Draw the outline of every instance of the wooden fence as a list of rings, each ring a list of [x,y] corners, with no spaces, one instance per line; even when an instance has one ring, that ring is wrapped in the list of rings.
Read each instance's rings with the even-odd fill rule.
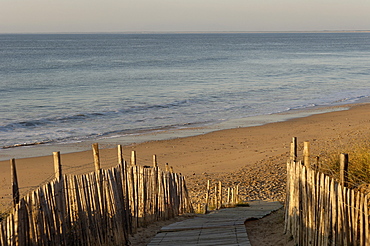
[[[221,181],[215,182],[213,190],[211,184],[211,180],[207,180],[207,186],[205,196],[205,202],[198,202],[196,205],[197,213],[202,213],[206,214],[211,210],[216,210],[227,207],[234,207],[239,204],[241,206],[246,204],[244,203],[239,203],[239,185],[232,187],[223,187]]]
[[[185,182],[184,176],[174,173],[160,170],[156,164],[152,167],[137,166],[135,160],[133,165],[128,165],[122,160],[116,167],[106,170],[101,170],[96,162],[97,171],[83,175],[61,175],[61,172],[56,172],[56,179],[34,191],[30,194],[16,202],[14,209],[6,219],[0,223],[0,245],[129,245],[129,234],[134,233],[136,229],[155,221],[167,219],[183,213],[193,212]]]
[[[362,193],[348,188],[343,185],[343,181],[339,182],[324,174],[310,168],[307,161],[304,163],[296,161],[293,143],[291,159],[287,164],[287,191],[285,221],[285,232],[291,233],[296,245],[370,245],[369,228],[369,197]]]

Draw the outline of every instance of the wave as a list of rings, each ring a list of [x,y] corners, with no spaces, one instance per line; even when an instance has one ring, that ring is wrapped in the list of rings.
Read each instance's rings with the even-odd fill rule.
[[[21,147],[33,146],[38,145],[45,144],[53,142],[54,141],[40,141],[42,142],[38,142],[28,143],[18,144],[3,146],[0,148],[4,149],[8,149],[12,148]]]
[[[140,118],[134,118],[130,120],[134,123],[124,124],[119,123],[125,118],[123,117],[118,118],[118,122],[114,127],[108,128],[106,119],[91,126],[88,120],[95,120],[100,117],[109,117],[110,122],[114,122],[110,114],[121,114],[119,112],[112,110],[106,112],[84,113],[77,113],[70,116],[60,117],[55,117],[26,121],[21,121],[13,123],[0,127],[0,132],[8,132],[11,141],[3,141],[4,145],[0,148],[5,149],[55,143],[65,143],[78,142],[95,139],[120,137],[130,135],[140,135],[155,132],[159,132],[171,130],[191,128],[204,126],[231,119],[230,117],[226,117],[220,120],[203,117],[204,121],[199,121],[170,124],[162,124],[173,122],[171,117],[167,114],[162,115],[154,113],[144,119]],[[348,103],[354,103],[361,99],[368,98],[368,96],[363,96],[345,97],[325,102],[303,104],[290,107],[280,108],[270,108],[264,112],[257,112],[249,110],[251,106],[246,104],[242,104],[223,109],[234,111],[239,111],[244,118],[243,112],[250,112],[245,117],[266,114],[282,113],[293,110],[313,108],[319,106],[337,105]],[[180,100],[165,104],[151,104],[122,109],[121,112],[147,110],[151,111],[168,107],[178,107],[192,103],[187,100]],[[81,128],[69,128],[72,124],[68,125],[65,129],[62,122],[71,123]],[[87,124],[75,124],[79,121],[87,121]],[[199,120],[202,117],[194,117]],[[28,136],[24,138],[26,132]],[[157,123],[156,119],[160,119]],[[52,125],[53,127],[47,126]]]
[[[331,100],[318,102],[316,103],[311,103],[299,105],[293,107],[289,107],[284,111],[288,111],[300,109],[305,109],[317,107],[322,106],[335,106],[339,105],[350,104],[355,103],[359,101],[370,97],[370,96],[364,95],[360,95],[362,96],[346,97],[338,99]]]
[[[355,97],[348,97],[336,100],[331,103],[332,104],[337,104],[350,103],[354,103],[354,102],[370,97],[368,96],[357,96]]]
[[[203,114],[207,112],[217,112],[220,108],[208,108],[199,109],[200,105],[208,105],[215,102],[224,97],[241,99],[247,95],[252,94],[265,93],[272,88],[259,88],[246,91],[223,92],[223,95],[204,96],[200,95],[196,97],[180,100],[175,100],[168,102],[158,104],[154,103],[142,103],[136,102],[135,105],[122,107],[117,109],[105,110],[94,112],[76,112],[69,115],[62,116],[58,115],[36,119],[22,120],[7,123],[0,126],[0,132],[14,132],[20,130],[24,130],[28,129],[33,130],[50,127],[62,127],[68,125],[79,124],[82,122],[88,122],[98,120],[107,120],[130,121],[134,123],[150,120],[166,119],[171,120],[170,114],[180,108],[184,108],[189,112],[195,104],[199,111],[192,113],[199,114]],[[353,103],[367,97],[366,93],[360,93],[356,92],[350,93],[347,92],[342,95],[338,94],[324,100],[323,98],[314,100],[305,104],[292,105],[286,110],[303,109],[317,106],[338,105],[336,104]],[[229,105],[225,104],[222,109],[225,110],[239,112],[249,114],[253,107],[249,104],[242,103],[236,105],[233,103]],[[281,112],[283,105],[277,112],[276,109],[266,113],[272,113]],[[280,85],[279,89],[282,90],[287,86],[285,85]],[[168,109],[168,112],[161,112]],[[140,117],[135,117],[140,115]]]
[[[47,117],[43,118],[12,122],[2,126],[0,126],[0,132],[5,132],[14,131],[21,128],[29,128],[44,127],[50,125],[70,123],[77,123],[83,121],[89,120],[93,120],[99,118],[119,118],[122,116],[131,115],[139,113],[141,114],[149,111],[153,113],[158,110],[171,108],[174,109],[180,107],[186,106],[195,102],[189,98],[185,100],[177,100],[169,103],[159,104],[151,104],[137,105],[129,107],[122,108],[117,110],[110,110],[98,112],[80,112],[73,114],[65,116],[59,116]]]
[[[78,113],[79,114],[71,115],[72,116],[58,117],[60,116],[46,118],[29,120],[27,121],[23,121],[13,122],[3,126],[0,126],[0,131],[4,132],[13,131],[22,128],[30,128],[43,127],[49,125],[55,125],[55,123],[75,122],[78,121],[85,120],[88,118],[92,118],[90,117],[105,115],[101,113],[88,113],[84,114]]]
[[[121,60],[117,59],[109,62],[112,64],[107,65],[107,68],[111,69],[115,67],[135,67],[133,68],[142,67],[162,67],[171,65],[175,67],[184,66],[189,66],[189,65],[193,66],[196,64],[200,64],[212,62],[223,62],[229,59],[229,57],[217,56],[209,56],[207,57],[183,57],[179,59],[179,57],[171,58],[172,57],[157,58],[138,60],[134,61],[126,60]]]
[[[0,147],[2,149],[7,149],[21,147],[29,147],[39,145],[57,143],[73,143],[78,142],[95,139],[95,140],[107,138],[112,138],[133,135],[140,135],[154,133],[162,132],[172,130],[184,129],[188,128],[199,127],[214,123],[213,121],[205,121],[203,122],[193,122],[161,126],[153,127],[141,127],[130,129],[125,129],[108,131],[100,133],[94,133],[78,136],[73,136],[57,137],[49,139],[19,143],[9,144]]]

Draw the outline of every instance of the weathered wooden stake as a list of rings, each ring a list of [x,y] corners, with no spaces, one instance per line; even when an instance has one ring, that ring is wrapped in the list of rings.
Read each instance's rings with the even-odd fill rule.
[[[208,208],[209,204],[210,190],[210,180],[208,180],[207,183],[207,189],[206,198],[205,213],[207,213]]]
[[[136,151],[133,150],[131,153],[131,164],[132,166],[136,166],[137,162],[136,164]]]
[[[117,152],[118,156],[118,164],[122,166],[124,165],[123,151],[123,147],[122,145],[118,145],[118,154]]]
[[[169,172],[169,166],[167,162],[165,165],[165,171],[168,172]]]
[[[157,167],[158,165],[157,160],[157,156],[155,155],[153,155],[153,167]]]
[[[218,187],[216,183],[214,187],[215,194],[214,195],[215,202],[214,205],[216,206],[214,206],[216,210],[218,207]]]
[[[12,190],[13,202],[14,208],[19,202],[19,196],[20,198],[19,191],[18,182],[17,178],[17,174],[15,162],[15,160],[14,158],[10,160],[11,168],[11,178]]]
[[[234,189],[234,187],[232,187],[231,190],[231,204],[235,205],[233,204],[235,204],[235,199],[234,194],[235,196],[234,192],[235,194]]]
[[[290,158],[292,161],[296,161],[297,159],[297,137],[293,137],[292,140],[291,145]]]
[[[227,204],[230,204],[230,187],[228,187],[227,190]]]
[[[218,208],[219,210],[222,206],[222,183],[223,182],[219,181],[218,194],[219,196],[218,201],[219,199],[219,204]]]
[[[310,165],[310,143],[307,141],[305,141],[304,144],[303,154],[304,160],[304,165],[307,167],[311,166]]]
[[[53,152],[54,166],[55,177],[58,181],[62,179],[63,175],[62,177],[62,168],[61,161],[60,152]]]
[[[94,143],[92,146],[93,152],[94,163],[95,167],[95,171],[98,172],[100,169],[100,163],[99,150],[98,143]]]
[[[349,159],[348,154],[342,153],[340,156],[340,182],[344,188],[345,187],[348,185],[348,167]]]
[[[316,161],[315,171],[316,169],[316,171],[320,171],[321,167],[320,166],[320,157],[318,156],[315,157]]]

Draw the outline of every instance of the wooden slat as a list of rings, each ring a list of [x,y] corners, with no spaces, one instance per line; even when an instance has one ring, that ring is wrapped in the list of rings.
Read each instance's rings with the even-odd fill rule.
[[[366,195],[364,199],[364,219],[365,217],[364,226],[365,226],[364,231],[365,241],[365,245],[370,245],[370,241],[369,228],[369,214],[368,199],[368,195]]]
[[[306,219],[305,215],[307,214],[307,206],[306,208],[307,203],[306,202],[304,203],[300,203],[300,210],[299,208],[300,214],[300,228],[302,228],[300,232],[300,245],[307,245],[308,241],[308,237],[307,239],[308,234],[307,229],[308,228]],[[307,201],[307,187],[306,183],[307,179],[306,174],[306,167],[303,166],[301,170],[301,174],[300,179],[301,179],[300,186],[300,198],[301,196],[303,201]]]
[[[307,225],[307,243],[312,244],[313,239],[312,241],[314,230],[314,221],[313,216],[314,218],[313,200],[315,195],[314,192],[314,184],[312,181],[312,175],[314,175],[312,169],[308,168],[307,169],[307,188],[306,186],[307,196],[306,208],[307,214],[308,212],[306,227]]]
[[[310,167],[310,142],[306,141],[304,142],[303,157],[304,158],[303,162],[306,167]]]
[[[14,158],[10,160],[11,170],[11,179],[12,191],[13,207],[15,207],[18,203],[20,198],[19,191],[17,175],[15,160]]]
[[[343,234],[342,232],[343,240],[343,245],[347,246],[348,244],[349,246],[349,222],[348,224],[349,219],[348,215],[347,196],[347,189],[345,186],[341,186],[343,187],[342,194],[342,205],[343,223]]]
[[[4,223],[0,223],[0,243],[1,245],[5,246],[9,245],[7,243],[6,237],[7,238],[6,232],[5,232],[3,224]]]
[[[330,212],[328,213],[326,208],[324,212],[323,231],[323,245],[329,245],[330,226],[331,217],[331,213]],[[331,207],[330,206],[330,180],[328,176],[325,176],[324,193],[323,200],[324,198],[324,204],[325,208]]]
[[[365,245],[364,230],[364,195],[362,192],[360,198],[359,217],[360,215],[359,225],[360,231],[359,229],[360,241],[360,245],[363,246]]]
[[[355,238],[354,245],[359,245],[359,241],[360,237],[359,232],[359,228],[358,221],[359,223],[360,206],[360,192],[356,192],[355,210],[355,214],[354,218],[355,224],[356,225],[354,229],[355,234]]]

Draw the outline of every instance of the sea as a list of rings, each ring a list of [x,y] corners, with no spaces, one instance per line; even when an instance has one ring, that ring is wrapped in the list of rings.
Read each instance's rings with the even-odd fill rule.
[[[332,33],[166,33],[158,34],[142,33],[125,34],[121,33],[105,34],[0,34],[0,159],[7,158],[9,149],[23,150],[35,145],[56,146],[64,144],[111,141],[129,143],[190,135],[201,133],[195,129],[206,129],[202,133],[216,129],[229,128],[252,125],[257,122],[249,119],[272,117],[270,121],[278,120],[274,115],[319,107],[353,103],[370,98],[370,33],[348,32]]]

